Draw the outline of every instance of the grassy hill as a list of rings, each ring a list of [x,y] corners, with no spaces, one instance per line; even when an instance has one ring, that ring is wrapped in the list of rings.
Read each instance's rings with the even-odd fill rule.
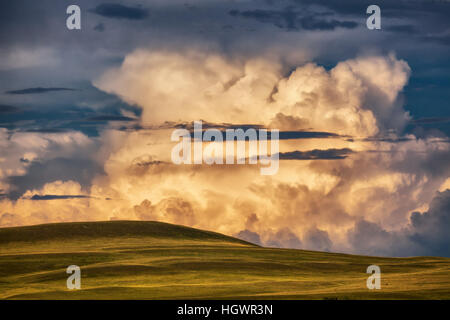
[[[286,249],[264,248],[221,234],[158,222],[113,221],[105,222],[65,223],[0,229],[0,299],[247,299],[450,299],[450,259],[431,257],[399,258],[382,258]],[[380,265],[382,273],[382,290],[367,290],[366,285],[366,267],[372,264]],[[73,264],[81,267],[81,290],[67,290],[66,285],[66,267]]]

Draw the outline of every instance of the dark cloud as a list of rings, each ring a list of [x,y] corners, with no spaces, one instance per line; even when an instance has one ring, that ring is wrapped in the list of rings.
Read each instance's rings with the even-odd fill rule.
[[[255,213],[252,213],[247,217],[245,227],[246,225],[246,229],[252,229],[256,223],[257,224],[259,222],[259,218],[258,217]]]
[[[429,210],[423,213],[417,212],[413,212],[410,217],[410,226],[399,231],[387,231],[379,225],[373,222],[362,220],[356,223],[354,228],[348,232],[348,237],[349,241],[355,249],[356,253],[368,255],[409,256],[443,256],[450,257],[450,189],[437,194],[430,204]]]
[[[302,243],[298,237],[288,228],[282,228],[274,234],[270,236],[269,240],[265,243],[265,245],[270,247],[287,248],[292,248],[299,249],[303,248]]]
[[[89,187],[92,179],[95,175],[103,173],[103,167],[92,160],[72,158],[56,158],[41,162],[35,160],[29,164],[27,172],[25,175],[8,177],[8,181],[12,186],[12,190],[9,195],[9,198],[16,199],[22,196],[27,190],[34,189],[40,189],[47,183],[59,180],[66,181],[71,180],[79,182],[82,187]],[[83,150],[83,152],[87,152],[87,150]]]
[[[16,113],[20,112],[20,108],[14,106],[8,105],[0,105],[0,114],[7,114]]]
[[[8,112],[3,112],[0,106],[0,126],[15,132],[58,133],[80,131],[86,135],[91,137],[98,136],[100,131],[105,127],[118,126],[131,127],[120,129],[132,131],[130,128],[138,129],[137,121],[141,112],[137,107],[131,106],[117,100],[113,96],[103,107],[94,109],[88,106],[79,106],[75,97],[78,96],[79,101],[84,101],[84,97],[76,94],[63,95],[64,97],[57,93],[58,97],[53,99],[52,94],[45,95],[39,95],[39,97],[17,95],[11,98],[21,104],[20,109],[17,107],[11,108],[14,104],[8,105],[3,110]],[[46,105],[34,105],[39,98],[43,98],[54,101],[56,103],[66,96],[73,96],[74,99],[73,104],[69,102],[65,103],[61,102],[58,107],[49,107]],[[122,115],[123,110],[130,113],[126,116]],[[27,101],[32,101],[33,105],[28,104]],[[15,113],[7,113],[15,110]]]
[[[353,21],[342,21],[334,19],[324,19],[322,14],[310,14],[305,16],[300,12],[295,11],[291,7],[284,10],[265,10],[261,9],[241,11],[237,10],[228,11],[231,16],[254,19],[263,23],[270,23],[282,29],[291,30],[298,30],[302,29],[307,30],[333,30],[339,27],[341,28],[352,29],[357,27],[357,23]]]
[[[443,45],[450,46],[450,36],[446,35],[442,36],[441,35],[435,36],[431,36],[427,35],[423,37],[424,40],[428,40],[431,41],[436,42]]]
[[[40,87],[37,87],[33,88],[29,88],[18,90],[6,91],[7,94],[14,94],[18,95],[25,94],[39,94],[56,91],[76,91],[77,89],[58,87],[46,87],[48,88]]]
[[[414,34],[418,33],[418,32],[415,26],[411,25],[394,25],[392,26],[388,26],[385,28],[387,31],[400,33],[407,34]]]
[[[171,163],[154,159],[148,155],[144,155],[133,159],[127,171],[128,174],[138,176],[142,176],[146,174],[150,169],[154,173],[161,172],[165,169],[160,166],[163,165],[171,165]]]
[[[280,140],[299,139],[303,139],[324,138],[337,138],[341,137],[340,135],[333,133],[328,132],[312,131],[280,131],[279,136]]]
[[[322,159],[333,160],[344,159],[348,157],[348,156],[354,152],[350,148],[336,149],[335,148],[323,150],[316,149],[308,151],[296,151],[279,153],[279,160],[317,160]]]
[[[412,234],[410,235],[410,239],[424,249],[422,254],[430,255],[445,256],[450,257],[450,190],[445,190],[447,191],[438,194],[430,204],[428,211],[421,213],[417,212],[413,212],[410,218],[412,229]]]
[[[358,25],[355,21],[341,21],[333,19],[331,20],[325,20],[316,18],[312,16],[304,17],[304,18],[300,19],[300,24],[303,29],[308,30],[333,30],[337,28],[355,29]]]
[[[236,234],[235,237],[236,237],[242,240],[253,243],[259,245],[261,245],[261,240],[259,234],[255,232],[245,229]]]
[[[253,128],[254,129],[259,129],[264,127],[257,124],[241,124],[219,123],[215,123],[202,120],[202,129],[217,129],[222,131],[228,129],[241,129],[245,130]],[[177,128],[181,129],[194,130],[194,122],[178,122],[166,121],[158,128],[164,129]]]
[[[334,11],[334,12],[346,15],[366,15],[366,10],[369,5],[375,4],[379,6],[384,16],[389,17],[398,17],[419,16],[422,18],[430,18],[429,13],[443,17],[450,13],[450,4],[446,1],[435,1],[425,0],[403,1],[379,0],[375,3],[368,0],[309,0],[292,0],[292,2],[301,6],[310,5],[320,6]]]
[[[90,196],[82,195],[38,195],[36,194],[29,198],[29,200],[41,201],[42,200],[56,200],[75,199],[84,199],[91,198]]]
[[[418,125],[434,124],[439,123],[446,123],[450,122],[450,117],[430,117],[426,118],[422,118],[411,120],[410,123]]]
[[[400,243],[395,235],[388,232],[378,225],[378,224],[364,220],[361,220],[356,223],[353,229],[348,232],[348,240],[355,250],[356,253],[367,255],[390,255],[399,253],[392,247],[395,245],[399,247]]]
[[[102,32],[105,30],[105,27],[103,23],[98,23],[100,24],[97,24],[94,28],[95,31]]]
[[[279,139],[282,140],[309,139],[322,139],[333,138],[348,137],[346,136],[342,136],[331,132],[317,131],[295,130],[290,131],[279,131]],[[202,130],[211,129],[216,129],[222,132],[224,141],[226,137],[226,129],[240,130],[247,131],[248,129],[252,129],[256,130],[257,136],[260,140],[259,133],[259,129],[267,129],[267,139],[271,139],[271,134],[270,130],[261,125],[255,124],[241,124],[219,123],[214,123],[202,121]],[[193,122],[184,122],[178,123],[170,122],[166,122],[158,128],[165,129],[173,128],[186,129],[191,132],[191,137],[193,137],[194,127]],[[143,127],[139,126],[135,128],[138,130],[145,129],[153,129],[150,127]]]
[[[155,160],[151,161],[133,161],[132,166],[145,167],[153,166],[163,164],[168,162],[161,161]]]
[[[381,142],[398,143],[402,142],[413,141],[417,140],[416,138],[404,137],[398,137],[394,138],[388,137],[369,137],[371,138],[366,138],[362,139],[362,141],[373,142]],[[351,140],[352,139],[348,140],[351,141]]]
[[[316,228],[315,228],[308,230],[304,237],[303,236],[304,248],[306,249],[323,251],[327,251],[327,252],[331,251],[332,247],[332,243],[327,232],[323,230],[320,230]]]
[[[382,29],[393,34],[397,34],[402,37],[409,35],[414,41],[425,42],[435,42],[446,46],[450,45],[450,37],[441,31],[448,29],[448,17],[450,14],[450,2],[446,1],[414,0],[416,1],[400,1],[380,0],[375,4],[380,7],[382,18]],[[367,18],[366,10],[368,6],[375,3],[363,0],[291,0],[294,6],[304,10],[330,10],[336,15],[355,18],[363,23],[366,16]],[[403,24],[391,24],[394,23],[399,23],[400,20]]]
[[[99,5],[92,10],[92,12],[104,17],[120,19],[140,20],[144,19],[148,17],[148,10],[138,7],[131,7],[120,4],[109,3],[105,3]]]
[[[45,128],[32,128],[24,130],[23,130],[24,132],[37,133],[63,133],[73,131],[69,128],[47,128],[43,127]]]
[[[90,121],[135,121],[138,119],[124,116],[112,115],[99,115],[101,116],[96,116],[90,117],[85,120]]]
[[[342,136],[334,133],[327,132],[305,131],[279,131],[279,140],[285,140],[308,139],[319,139],[338,138]],[[237,126],[229,129],[235,130],[242,129],[244,132],[249,129],[255,129],[256,133],[257,139],[264,139],[265,137],[260,136],[258,129],[247,127],[241,127]],[[266,135],[267,139],[272,139],[272,135],[269,128]],[[226,138],[226,130],[221,130],[223,140],[227,139]],[[191,131],[191,136],[193,139],[193,131]]]

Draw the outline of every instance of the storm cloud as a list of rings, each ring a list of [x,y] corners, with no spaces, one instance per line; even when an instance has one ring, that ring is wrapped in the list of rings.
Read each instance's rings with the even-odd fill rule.
[[[18,0],[0,2],[0,209],[0,227],[52,222],[130,219],[167,221],[234,235],[269,246],[379,255],[450,255],[444,230],[448,225],[448,195],[450,168],[449,88],[449,4],[445,2],[381,0],[382,30],[368,30],[365,24],[369,2],[357,0],[215,1],[147,1],[143,7],[139,0],[77,1],[82,11],[82,30],[70,31],[65,26],[67,2]],[[192,121],[203,120],[204,129],[279,129],[280,163],[278,174],[266,178],[259,175],[258,165],[175,165],[170,158],[172,148],[171,133],[178,128],[192,129]]]
[[[95,7],[92,11],[93,12],[101,16],[110,18],[123,19],[136,20],[140,20],[144,19],[148,17],[148,10],[138,7],[132,7],[120,4],[110,3],[104,3]]]
[[[60,91],[75,91],[76,89],[69,88],[55,87],[36,87],[34,88],[29,88],[17,90],[14,90],[6,91],[7,94],[21,95],[24,94],[41,94],[49,92]]]
[[[254,19],[260,22],[266,23],[270,23],[281,29],[291,30],[290,31],[303,29],[306,30],[333,30],[337,28],[353,29],[359,25],[353,21],[342,21],[334,19],[330,19],[324,18],[322,14],[310,15],[303,15],[299,12],[297,12],[291,7],[282,11],[270,10],[264,10],[260,9],[256,10],[249,10],[245,11],[233,10],[229,11],[230,16],[241,17],[250,19]]]
[[[318,150],[318,149],[307,151],[294,151],[282,153],[279,154],[279,158],[283,160],[317,160],[322,159],[335,160],[344,159],[348,157],[353,151],[347,148],[342,149],[336,149]]]

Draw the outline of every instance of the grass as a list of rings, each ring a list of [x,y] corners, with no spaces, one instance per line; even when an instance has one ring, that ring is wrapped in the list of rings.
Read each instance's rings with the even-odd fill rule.
[[[0,229],[0,299],[450,299],[450,259],[437,257],[383,258],[287,249],[263,248],[237,239],[212,232],[158,222],[113,221],[109,222],[66,223]],[[372,264],[380,265],[382,273],[381,290],[367,290],[366,285],[366,267]],[[66,286],[66,267],[73,264],[81,267],[81,290],[68,290]]]

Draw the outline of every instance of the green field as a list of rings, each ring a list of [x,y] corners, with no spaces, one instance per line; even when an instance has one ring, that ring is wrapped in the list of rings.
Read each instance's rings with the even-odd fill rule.
[[[286,249],[264,248],[221,234],[158,222],[113,221],[107,222],[65,223],[0,229],[0,299],[450,299],[450,259],[433,257],[395,258],[383,258]],[[366,267],[373,264],[380,265],[382,273],[381,290],[368,290],[366,286]],[[81,290],[68,290],[66,286],[66,268],[70,265],[78,265],[81,269]]]

